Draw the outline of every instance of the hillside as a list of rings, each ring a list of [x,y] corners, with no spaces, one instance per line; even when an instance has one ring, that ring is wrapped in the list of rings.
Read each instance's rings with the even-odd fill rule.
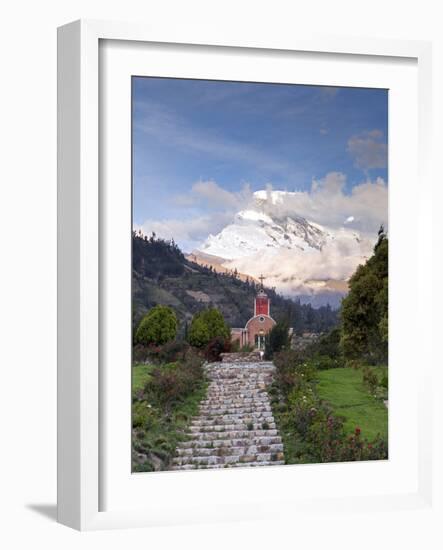
[[[210,305],[217,307],[231,327],[242,327],[253,314],[253,302],[257,289],[256,283],[251,280],[243,281],[237,273],[228,272],[220,273],[212,266],[205,266],[188,260],[174,242],[157,239],[154,234],[149,238],[133,233],[133,321],[136,325],[144,313],[156,304],[169,305],[174,308],[180,321],[180,330],[183,335],[194,313]],[[290,323],[297,332],[311,331],[316,332],[326,331],[337,323],[338,313],[327,306],[315,309],[309,304],[305,304],[282,297],[273,290],[265,288],[271,299],[271,315],[276,319],[289,318]]]

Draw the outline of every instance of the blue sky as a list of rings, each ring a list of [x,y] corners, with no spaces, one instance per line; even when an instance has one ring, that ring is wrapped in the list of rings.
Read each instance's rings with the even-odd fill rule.
[[[162,224],[169,221],[194,223],[198,220],[214,218],[214,227],[200,227],[200,233],[218,231],[226,221],[227,205],[234,209],[236,199],[241,199],[246,192],[262,189],[269,185],[276,189],[312,193],[313,181],[322,182],[328,174],[342,174],[340,193],[349,197],[364,182],[387,182],[387,141],[388,95],[386,90],[309,86],[133,77],[133,147],[134,225],[149,230],[155,227],[161,233]],[[178,225],[165,224],[178,230]]]

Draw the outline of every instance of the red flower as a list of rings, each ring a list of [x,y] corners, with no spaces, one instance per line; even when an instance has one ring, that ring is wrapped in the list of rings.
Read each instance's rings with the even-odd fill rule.
[[[361,431],[360,427],[356,427],[355,431],[355,435],[358,436],[360,435]]]

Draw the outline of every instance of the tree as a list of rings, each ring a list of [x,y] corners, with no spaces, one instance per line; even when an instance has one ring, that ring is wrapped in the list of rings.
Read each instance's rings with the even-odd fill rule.
[[[266,359],[271,359],[274,353],[278,352],[289,347],[290,342],[289,339],[289,325],[287,321],[282,321],[276,323],[268,334],[266,339],[265,354]]]
[[[177,332],[177,319],[174,311],[168,306],[157,305],[150,310],[142,319],[135,333],[135,342],[146,345],[162,345],[174,339]]]
[[[359,266],[349,282],[349,294],[342,300],[341,318],[342,326],[340,343],[345,359],[357,359],[362,358],[371,362],[382,361],[387,361],[388,344],[387,340],[388,336],[388,239],[382,226],[379,232],[378,241],[374,248],[374,253],[364,265]]]
[[[188,339],[190,344],[197,347],[204,347],[212,340],[216,338],[220,338],[224,340],[230,339],[230,329],[219,310],[215,308],[210,308],[201,311],[194,315],[189,331]]]

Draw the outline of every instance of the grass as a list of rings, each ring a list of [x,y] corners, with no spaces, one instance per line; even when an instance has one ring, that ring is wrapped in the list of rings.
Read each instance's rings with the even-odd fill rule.
[[[320,398],[328,402],[332,407],[335,415],[343,417],[345,421],[344,426],[347,433],[352,434],[358,425],[363,437],[372,440],[378,435],[387,438],[388,432],[388,412],[383,402],[369,394],[367,387],[362,382],[362,370],[349,368],[337,368],[317,372],[318,379],[317,390]],[[373,367],[380,379],[385,369],[381,367]]]
[[[133,365],[132,372],[132,390],[135,391],[142,390],[150,378],[150,374],[155,366],[153,365],[148,365],[139,363],[138,365],[137,363]]]

